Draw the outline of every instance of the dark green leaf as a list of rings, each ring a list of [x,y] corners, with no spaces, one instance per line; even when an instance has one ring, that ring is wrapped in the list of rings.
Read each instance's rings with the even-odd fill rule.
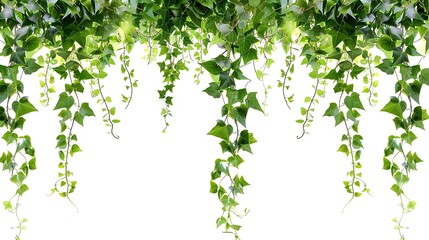
[[[221,71],[222,73],[222,69],[214,60],[210,60],[199,64],[202,66],[210,73],[214,75],[218,75]]]
[[[35,50],[40,47],[41,39],[39,37],[33,36],[31,36],[24,42],[23,47],[25,50],[26,51],[31,51]]]

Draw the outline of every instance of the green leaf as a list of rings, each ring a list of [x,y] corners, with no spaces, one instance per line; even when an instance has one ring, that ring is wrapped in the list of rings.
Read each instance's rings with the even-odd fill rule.
[[[232,156],[228,158],[228,162],[233,166],[237,168],[240,167],[238,166],[244,162],[244,160],[238,155],[237,155],[234,157]]]
[[[14,111],[16,115],[15,117],[18,118],[26,114],[31,112],[38,111],[28,100],[28,97],[23,97],[18,101],[14,101],[12,104],[12,108]]]
[[[403,118],[403,112],[405,111],[406,107],[406,103],[403,101],[398,101],[400,100],[396,97],[391,97],[389,102],[381,109],[381,111],[387,112],[399,117],[399,118]]]
[[[249,0],[249,5],[253,7],[258,7],[260,3],[261,0]]]
[[[76,144],[73,144],[70,150],[70,154],[72,157],[75,153],[80,152],[81,152],[81,151],[80,147]]]
[[[395,192],[397,195],[398,196],[402,194],[403,192],[402,188],[398,185],[397,184],[393,184],[391,188],[391,190]]]
[[[382,49],[387,51],[391,51],[396,47],[394,42],[387,36],[383,35],[385,36],[383,36],[378,39],[378,43]]]
[[[365,110],[359,97],[359,94],[355,92],[353,92],[350,96],[346,96],[344,100],[345,105],[351,110],[354,108],[356,108],[360,109]]]
[[[219,217],[216,221],[216,224],[217,228],[221,226],[222,225],[226,224],[227,222],[226,218],[222,216],[223,217]]]
[[[208,134],[225,140],[225,141],[229,141],[229,136],[232,134],[233,130],[232,126],[228,124],[227,126],[224,121],[220,120],[218,120],[216,126],[211,129]]]
[[[210,182],[210,191],[208,192],[213,193],[217,193],[218,187],[218,186],[215,182],[211,181]]]
[[[383,158],[383,169],[386,170],[390,170],[391,168],[391,163],[389,159],[385,158]]]
[[[4,139],[8,145],[15,142],[17,140],[18,136],[17,134],[9,131],[6,131],[2,137],[3,141]]]
[[[350,153],[350,152],[346,144],[342,144],[337,151],[338,152],[342,152],[346,154],[347,157]]]
[[[232,108],[231,113],[231,117],[236,120],[242,125],[245,127],[246,127],[246,120],[248,109],[249,108],[245,105],[243,104],[238,107]]]
[[[36,63],[36,60],[31,58],[32,59],[30,59],[26,62],[26,66],[24,68],[24,73],[28,75],[29,75],[37,71],[41,68],[43,67],[41,66],[40,65]]]
[[[339,125],[341,123],[345,120],[344,114],[343,112],[339,112],[339,115],[338,113],[335,117],[334,115],[335,122],[335,126]]]
[[[209,87],[202,91],[205,92],[208,94],[208,95],[213,97],[214,98],[219,98],[221,97],[221,93],[218,89],[219,87],[216,82],[211,82],[210,84],[209,82]]]
[[[415,208],[416,202],[414,201],[409,201],[407,205],[407,209],[410,210],[414,210]]]
[[[210,60],[199,64],[203,67],[210,73],[214,75],[218,75],[221,71],[222,73],[222,68],[217,64],[215,60]]]
[[[36,158],[32,158],[28,163],[29,169],[31,170],[35,170],[37,168],[36,165]]]
[[[350,70],[353,66],[353,64],[349,61],[343,61],[338,64],[338,65],[341,70],[346,71]]]
[[[419,78],[422,83],[428,85],[429,85],[429,68],[425,68],[421,70]],[[429,38],[428,41],[426,42],[429,42]]]
[[[29,190],[28,186],[26,184],[22,184],[16,191],[16,193],[20,195],[21,196],[28,190]]]
[[[326,111],[325,110],[324,116],[337,116],[340,111],[337,105],[337,104],[332,102]]]
[[[25,49],[25,51],[30,51],[28,52],[35,50],[40,47],[41,39],[38,37],[34,36],[30,36],[24,43],[23,45],[23,49]]]
[[[254,92],[249,92],[246,99],[246,105],[249,107],[259,111],[263,113],[263,110],[260,105],[258,100],[257,99],[256,94],[258,93]]]
[[[3,202],[4,208],[4,209],[8,211],[12,211],[13,210],[13,206],[11,202],[12,201],[5,201]]]
[[[95,116],[95,115],[92,109],[90,108],[88,103],[84,102],[83,104],[82,102],[80,109],[79,108],[79,113],[83,115],[84,116]]]
[[[62,108],[69,109],[73,106],[74,102],[74,98],[71,96],[70,96],[65,92],[64,92],[59,95],[59,99],[55,107],[54,106],[54,110],[60,109]]]

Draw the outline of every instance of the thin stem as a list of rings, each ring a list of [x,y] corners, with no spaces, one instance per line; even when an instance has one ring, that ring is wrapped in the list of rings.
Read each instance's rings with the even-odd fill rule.
[[[100,79],[97,79],[97,83],[100,94],[101,97],[106,109],[108,118],[106,119],[109,121],[111,129],[110,132],[113,137],[117,139],[119,139],[119,136],[114,133],[114,124],[111,119],[110,109],[104,96],[102,90],[100,83]]]
[[[298,138],[296,139],[301,139],[305,134],[306,133],[305,129],[305,125],[306,125],[309,119],[309,115],[311,107],[312,106],[316,96],[320,80],[317,77],[317,80],[313,95],[307,108],[306,113],[305,119],[303,123],[302,124],[302,131],[303,131],[301,135],[296,137]]]
[[[126,58],[125,60],[126,54],[126,49],[124,41],[122,44],[123,46],[122,59],[122,63],[127,74],[127,77],[129,81],[130,87],[130,95],[129,95],[127,103],[125,109],[127,109],[128,108],[131,101],[133,97],[133,95],[134,89],[132,80],[130,72],[128,68]]]
[[[292,47],[293,47],[292,43],[290,43],[289,58],[290,58],[289,61],[290,61],[287,66],[287,68],[285,72],[285,75],[283,79],[282,86],[282,93],[285,103],[287,106],[289,110],[291,110],[290,106],[287,100],[286,93],[286,81],[288,77],[288,75],[292,65],[292,56],[293,58]]]

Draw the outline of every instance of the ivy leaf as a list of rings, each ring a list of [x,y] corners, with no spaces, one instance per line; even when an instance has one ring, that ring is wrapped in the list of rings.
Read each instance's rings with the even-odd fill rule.
[[[363,106],[361,100],[360,102],[359,94],[355,92],[353,92],[350,96],[346,96],[344,100],[345,105],[351,110],[354,108],[356,108],[360,109],[365,110]]]
[[[26,51],[31,51],[35,50],[40,46],[41,40],[39,37],[34,36],[30,36],[24,43],[23,45],[23,49]]]
[[[263,113],[263,110],[260,105],[258,100],[257,99],[256,94],[258,93],[254,92],[249,92],[246,99],[246,105],[249,107],[259,111]]]
[[[61,108],[70,109],[71,107],[74,103],[74,99],[71,95],[70,97],[66,92],[64,92],[59,95],[59,99],[55,107],[54,106],[54,110],[61,109]]]
[[[382,49],[388,51],[392,51],[395,47],[395,43],[387,36],[383,36],[378,39],[378,43]]]
[[[41,68],[43,67],[41,66],[40,65],[36,63],[35,59],[31,59],[33,58],[29,59],[26,63],[26,67],[24,67],[24,73],[28,75],[29,75],[37,71]]]
[[[253,35],[251,31],[250,31],[246,33],[244,37],[240,37],[237,42],[239,48],[238,51],[240,54],[243,60],[244,64],[246,64],[252,60],[257,59],[257,53],[256,49],[252,48],[252,45],[258,42],[258,39]]]
[[[217,228],[227,223],[227,222],[226,218],[222,216],[223,217],[219,217],[216,221],[216,224]]]
[[[344,114],[343,112],[339,112],[339,115],[338,113],[335,117],[334,115],[335,122],[335,126],[339,125],[339,124],[345,120]]]
[[[79,113],[83,115],[84,116],[95,116],[95,115],[92,109],[90,108],[88,103],[84,102],[81,106],[79,110]]]
[[[204,90],[203,91],[204,93],[205,91],[208,95],[213,97],[214,98],[219,98],[221,97],[221,93],[218,89],[218,85],[214,82],[210,82],[212,83],[209,83],[209,87],[208,87]]]
[[[28,97],[23,97],[18,101],[16,101],[12,103],[12,108],[14,111],[16,115],[16,118],[18,118],[26,114],[31,112],[38,111],[28,100]]]
[[[403,192],[402,188],[397,184],[393,184],[391,188],[391,190],[395,192],[398,196],[402,194]]]
[[[258,7],[260,3],[261,0],[249,0],[249,5],[253,7]]]
[[[420,73],[419,80],[424,84],[429,85],[429,68],[425,68],[423,69],[422,69]],[[429,38],[428,41],[426,42],[429,42]]]
[[[383,158],[383,169],[386,170],[390,170],[391,166],[391,163],[389,159],[385,158]]]
[[[339,112],[339,108],[338,108],[337,104],[332,102],[328,108],[325,112],[323,116],[337,116]]]
[[[403,118],[403,112],[405,111],[406,107],[406,103],[403,101],[398,101],[400,100],[396,97],[391,97],[389,102],[381,109],[381,111],[387,112],[399,117],[399,118]]]
[[[246,118],[248,110],[248,107],[245,105],[243,104],[238,107],[232,108],[231,115],[232,118],[237,120],[239,123],[245,127],[246,127]]]
[[[211,181],[210,182],[210,191],[208,192],[213,193],[217,193],[218,187],[218,186],[215,182]]]
[[[226,141],[229,141],[229,136],[232,134],[233,130],[232,126],[228,124],[227,126],[224,121],[220,120],[218,120],[216,126],[211,129],[208,134],[222,139]]]
[[[341,70],[346,71],[350,70],[353,66],[353,64],[349,61],[343,61],[338,64],[338,65]]]
[[[350,153],[350,152],[346,144],[342,144],[337,151],[338,152],[342,152],[346,154],[347,157]]]
[[[75,153],[80,152],[82,151],[78,145],[77,144],[73,144],[70,150],[70,154],[72,157]]]
[[[199,64],[202,66],[210,73],[214,75],[218,75],[221,71],[222,73],[222,69],[214,60],[210,60]]]

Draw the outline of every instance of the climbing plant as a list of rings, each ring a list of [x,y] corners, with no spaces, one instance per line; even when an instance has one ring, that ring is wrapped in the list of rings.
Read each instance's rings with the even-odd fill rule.
[[[175,86],[182,71],[194,71],[195,82],[200,83],[203,78],[209,80],[204,91],[209,96],[222,103],[219,118],[208,124],[207,133],[219,139],[220,155],[215,157],[208,188],[219,200],[221,207],[219,217],[214,220],[217,227],[239,239],[239,219],[249,212],[239,207],[239,196],[249,184],[247,180],[238,169],[245,161],[243,152],[252,153],[252,145],[257,141],[248,127],[248,111],[265,112],[265,103],[270,85],[265,83],[266,73],[276,58],[271,56],[274,49],[283,48],[285,53],[284,67],[278,75],[278,81],[287,109],[295,97],[290,85],[294,80],[294,69],[297,64],[305,65],[314,87],[304,99],[300,108],[301,118],[296,120],[302,132],[297,138],[304,138],[315,118],[315,109],[328,93],[335,98],[324,111],[324,116],[332,117],[336,127],[341,128],[344,134],[338,141],[338,149],[350,162],[350,169],[344,182],[345,191],[350,194],[350,201],[370,191],[365,179],[360,160],[365,138],[359,131],[359,122],[366,109],[378,103],[377,87],[380,73],[390,77],[392,95],[379,110],[391,115],[395,128],[387,140],[382,163],[383,169],[388,170],[393,178],[391,189],[398,197],[402,214],[393,220],[400,239],[404,239],[402,220],[405,214],[413,210],[417,203],[406,194],[405,186],[422,160],[411,144],[418,139],[415,128],[424,129],[424,121],[429,118],[426,108],[420,104],[420,95],[424,85],[429,85],[429,69],[419,64],[429,50],[429,0],[340,0],[82,0],[1,0],[0,5],[1,61],[0,70],[0,130],[4,145],[0,150],[0,161],[2,168],[16,187],[15,193],[3,203],[4,208],[17,215],[18,229],[15,239],[19,239],[26,219],[19,214],[19,201],[32,186],[26,178],[35,171],[37,153],[25,128],[26,118],[41,107],[48,107],[57,113],[60,129],[56,138],[58,155],[58,180],[53,182],[52,192],[70,200],[78,182],[68,164],[80,150],[77,126],[84,127],[85,119],[95,116],[93,108],[101,108],[103,121],[113,137],[118,138],[114,126],[121,121],[116,116],[116,107],[104,89],[109,79],[106,68],[121,68],[124,88],[118,91],[126,108],[131,104],[139,78],[131,67],[129,56],[135,45],[142,45],[148,50],[140,53],[150,63],[157,63],[162,74],[162,87],[158,93],[165,106],[160,110],[167,130],[171,120]],[[30,99],[27,95],[22,75],[37,75],[40,81],[40,99]],[[247,87],[252,77],[241,69],[247,65],[253,65],[256,77],[264,86],[264,96],[259,96]],[[97,99],[98,105],[90,105],[86,100],[89,96]],[[190,70],[191,62],[199,63],[197,68]]]

